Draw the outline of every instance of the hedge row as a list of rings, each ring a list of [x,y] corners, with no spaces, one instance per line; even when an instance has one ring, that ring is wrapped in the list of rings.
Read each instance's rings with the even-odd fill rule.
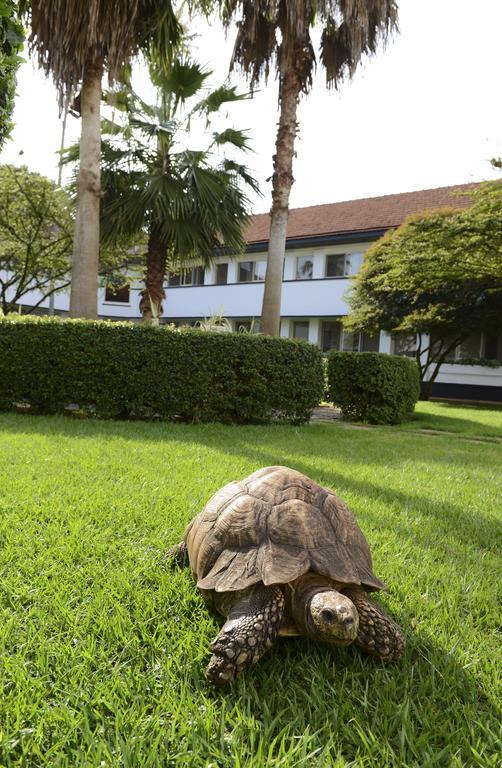
[[[344,416],[371,423],[394,424],[409,420],[412,414],[420,393],[420,383],[419,370],[415,361],[408,358],[372,352],[331,352],[328,357],[328,399],[341,408]]]
[[[187,421],[215,421],[243,423],[277,420],[299,423],[306,421],[323,395],[323,370],[321,353],[317,348],[304,342],[242,334],[226,334],[147,327],[135,324],[33,317],[7,317],[0,320],[0,410],[10,410],[22,403],[39,413],[57,413],[69,408],[78,408],[106,418],[148,418],[157,417]]]

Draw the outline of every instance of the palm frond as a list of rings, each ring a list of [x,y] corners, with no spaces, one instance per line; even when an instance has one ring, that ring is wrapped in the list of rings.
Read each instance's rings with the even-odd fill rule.
[[[107,135],[116,136],[121,134],[123,129],[121,125],[112,120],[105,118],[101,118],[101,132],[102,136]]]
[[[59,94],[60,106],[75,93],[82,79],[82,74],[86,68],[104,62],[111,83],[120,77],[125,62],[140,52],[147,54],[159,67],[167,70],[181,33],[181,27],[169,0],[115,0],[113,6],[100,0],[88,0],[84,3],[73,0],[31,0],[22,4],[22,9],[31,29],[29,40],[30,50],[37,54],[39,65],[53,79]]]
[[[236,87],[223,85],[210,93],[194,107],[194,112],[198,111],[202,112],[211,113],[217,112],[224,104],[250,99],[250,93],[239,93]]]
[[[251,150],[249,142],[249,135],[247,131],[243,131],[231,128],[228,128],[221,132],[214,132],[213,136],[215,144],[220,145],[230,144],[241,150]]]
[[[225,173],[234,175],[239,180],[240,180],[257,194],[262,196],[262,192],[256,179],[252,176],[247,167],[232,160],[225,158],[222,163],[222,168]]]
[[[223,19],[227,27],[237,15],[238,30],[233,53],[232,67],[240,67],[249,77],[253,89],[262,77],[268,78],[272,65],[280,77],[293,66],[300,78],[302,90],[306,92],[310,88],[316,60],[311,38],[312,30],[316,24],[321,30],[320,59],[326,71],[327,83],[336,87],[342,79],[353,75],[363,55],[370,55],[375,52],[380,42],[385,43],[388,36],[397,26],[397,5],[395,0],[302,0],[293,3],[286,0],[260,0],[252,3],[245,0],[224,0],[223,5]]]
[[[139,48],[154,67],[167,72],[172,64],[174,54],[180,42],[182,35],[182,27],[174,10],[171,0],[140,0],[140,5],[138,17],[138,26]]]
[[[130,118],[130,124],[132,127],[137,129],[146,136],[151,138],[159,136],[159,134],[163,134],[172,135],[178,126],[176,122],[172,120],[156,123],[150,122],[136,118]]]
[[[182,103],[193,96],[200,90],[204,83],[211,73],[209,70],[205,70],[196,63],[187,59],[185,60],[176,60],[172,65],[167,72],[158,71],[153,73],[152,82],[164,92],[173,95],[176,100]]]
[[[105,104],[121,112],[127,112],[130,108],[130,104],[131,92],[130,88],[114,88],[112,89],[103,91],[102,95],[102,99]]]
[[[181,263],[193,257],[209,264],[217,251],[226,245],[235,250],[243,248],[243,227],[248,219],[249,201],[242,190],[247,187],[257,192],[258,185],[244,165],[220,157],[227,145],[249,151],[249,142],[246,132],[230,128],[212,134],[212,142],[204,149],[186,149],[174,151],[177,132],[186,130],[187,121],[197,116],[193,110],[182,120],[158,120],[164,109],[150,107],[142,102],[131,89],[121,89],[120,103],[126,108],[117,116],[117,122],[105,120],[101,152],[103,198],[101,209],[102,239],[108,246],[135,236],[141,237],[153,227],[160,234],[161,244]],[[211,111],[228,100],[237,101],[248,96],[239,94],[235,89],[225,86],[210,95],[209,99],[197,102]],[[179,92],[189,95],[188,84],[191,76],[201,82],[201,71],[177,69],[188,76]],[[165,111],[175,115],[177,111],[172,108],[174,93],[162,94],[171,104]],[[77,158],[78,147],[74,147],[71,159]],[[159,80],[170,81],[163,76]]]
[[[320,45],[321,49],[320,58],[326,72],[326,78],[328,86],[332,85],[336,88],[339,82],[346,77],[352,77],[364,55],[371,55],[375,53],[380,43],[384,43],[391,32],[397,28],[397,6],[394,0],[355,0],[352,4],[332,3],[325,3],[326,8],[323,17],[323,27]],[[332,10],[329,6],[335,6]]]

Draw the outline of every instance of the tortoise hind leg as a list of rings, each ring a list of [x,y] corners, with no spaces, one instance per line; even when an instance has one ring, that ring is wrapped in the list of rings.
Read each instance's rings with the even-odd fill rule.
[[[281,625],[284,613],[285,599],[282,591],[279,587],[260,584],[253,587],[234,604],[222,629],[212,644],[213,653],[206,671],[207,677],[215,684],[221,686],[228,684],[247,666],[257,662],[272,645]]]
[[[355,644],[363,651],[385,662],[391,662],[399,660],[404,653],[405,639],[402,631],[398,625],[391,619],[380,605],[369,597],[367,593],[359,589],[348,589],[343,592],[355,603],[359,616],[359,627]]]

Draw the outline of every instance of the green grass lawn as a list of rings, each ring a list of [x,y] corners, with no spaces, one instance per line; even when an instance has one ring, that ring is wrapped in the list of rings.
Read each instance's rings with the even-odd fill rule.
[[[262,767],[266,766],[357,767],[499,766],[501,732],[497,696],[497,672],[501,667],[497,597],[502,575],[496,547],[501,544],[502,411],[456,407],[420,403],[418,419],[403,427],[352,429],[341,423],[291,427],[239,427],[87,421],[0,414],[0,643],[1,651],[0,766],[118,766]],[[299,638],[280,639],[268,655],[226,691],[213,690],[202,675],[219,622],[206,608],[186,570],[166,570],[162,553],[180,539],[185,525],[221,485],[269,464],[286,464],[333,488],[349,503],[373,549],[375,572],[390,585],[382,601],[406,630],[407,650],[403,664],[386,668],[353,648],[333,649]],[[423,434],[422,429],[436,429],[457,434]]]

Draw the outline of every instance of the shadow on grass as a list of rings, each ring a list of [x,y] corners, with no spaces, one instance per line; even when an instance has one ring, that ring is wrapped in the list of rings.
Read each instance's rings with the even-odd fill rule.
[[[407,431],[419,428],[426,428],[439,430],[468,437],[476,435],[502,439],[502,429],[495,425],[485,424],[475,420],[464,419],[453,416],[431,413],[425,413],[416,413],[412,420],[400,426],[403,431]],[[473,408],[473,411],[479,410],[479,407]],[[467,407],[462,406],[462,410],[467,410]],[[446,404],[441,404],[443,408]],[[488,408],[484,410],[494,410]]]
[[[330,425],[318,425],[306,427],[233,427],[212,424],[191,426],[168,423],[147,424],[143,423],[92,420],[76,421],[63,417],[39,417],[12,415],[3,415],[0,430],[15,434],[62,435],[73,438],[117,438],[150,442],[190,444],[196,443],[231,456],[246,458],[256,467],[287,464],[325,486],[334,489],[342,488],[362,497],[380,500],[387,505],[399,505],[412,513],[417,512],[433,519],[439,533],[447,534],[463,544],[489,550],[495,546],[500,534],[500,528],[496,520],[455,503],[435,500],[427,496],[395,489],[387,489],[381,485],[358,479],[354,475],[335,469],[327,470],[315,465],[315,455],[329,458],[330,452],[336,451],[337,463],[347,460],[347,465],[381,464],[385,468],[400,468],[407,458],[401,447],[387,440],[375,445],[376,431],[336,431],[339,438],[334,445],[334,434]],[[410,530],[399,521],[378,519],[366,508],[365,515],[373,519],[376,525],[402,531],[403,535],[410,536]],[[450,458],[447,448],[438,457],[425,444],[424,449],[424,462],[449,462]],[[485,465],[486,459],[480,451],[469,451],[469,463]],[[414,528],[412,537],[428,547],[429,535]],[[397,436],[409,440],[415,436],[401,431]],[[311,447],[317,452],[311,459],[304,453]],[[277,450],[271,450],[270,440],[277,442]],[[358,456],[353,451],[355,439],[358,441]],[[390,434],[387,428],[382,434],[384,438]],[[299,436],[300,440],[295,444],[294,436]]]

